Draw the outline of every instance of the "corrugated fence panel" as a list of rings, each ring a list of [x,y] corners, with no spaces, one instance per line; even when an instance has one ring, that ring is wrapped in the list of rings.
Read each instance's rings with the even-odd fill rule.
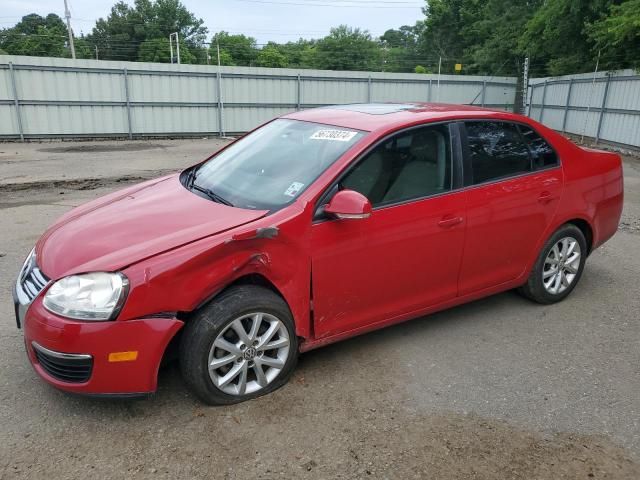
[[[492,77],[441,75],[438,89],[436,75],[365,72],[348,72],[240,67],[222,67],[198,65],[179,65],[14,56],[0,56],[0,138],[30,138],[88,136],[119,136],[224,134],[245,132],[278,115],[312,106],[375,101],[437,101],[453,103],[469,103],[507,109],[513,106],[517,79],[506,77]],[[16,110],[12,79],[15,80],[19,104]]]
[[[403,82],[399,81],[389,82],[381,82],[377,81],[371,83],[371,102],[387,102],[391,101],[395,102],[418,101],[429,102],[429,82],[427,79],[424,83],[420,82]]]
[[[18,128],[17,119],[15,113],[15,107],[10,105],[0,105],[0,136],[14,136],[18,135]]]
[[[216,75],[207,76],[161,75],[139,74],[128,71],[127,76],[129,84],[130,100],[136,102],[178,102],[201,103],[217,103]]]
[[[191,107],[169,106],[133,106],[131,110],[133,134],[162,135],[194,134],[203,133],[211,134],[218,132],[218,124],[217,107]]]
[[[297,78],[285,79],[280,78],[268,79],[264,79],[233,77],[223,77],[222,81],[223,103],[250,103],[254,104],[265,103],[275,103],[297,105]]]
[[[347,103],[367,102],[368,93],[368,83],[366,80],[360,81],[338,80],[328,81],[320,79],[304,79],[302,87],[302,103],[310,105],[325,105]]]
[[[47,132],[46,136],[92,136],[97,132],[108,135],[126,134],[127,130],[126,110],[122,107],[106,106],[93,106],[89,108],[82,106],[56,105],[21,105],[21,114],[23,121],[24,134],[28,136],[39,137],[43,132]]]
[[[640,76],[630,69],[625,71],[600,72],[596,74],[583,74],[537,79],[532,79],[529,88],[529,116],[540,121],[550,127],[568,133],[595,138],[596,142],[603,141],[635,148],[640,147]]]
[[[294,111],[296,109],[283,107],[224,107],[225,117],[225,133],[232,133],[246,132],[275,117],[281,115]]]

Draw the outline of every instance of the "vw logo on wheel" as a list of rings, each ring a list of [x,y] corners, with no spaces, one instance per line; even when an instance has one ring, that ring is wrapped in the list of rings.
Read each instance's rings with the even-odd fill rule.
[[[257,352],[255,348],[253,347],[248,347],[243,353],[243,358],[248,361],[253,359],[256,356]]]

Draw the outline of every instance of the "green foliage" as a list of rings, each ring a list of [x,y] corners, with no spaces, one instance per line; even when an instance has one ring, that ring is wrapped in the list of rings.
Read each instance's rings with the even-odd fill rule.
[[[594,44],[594,48],[600,50],[602,54],[604,68],[618,68],[622,65],[640,69],[640,0],[630,0],[618,5],[611,5],[609,10],[608,15],[587,26],[587,35]]]
[[[151,62],[169,63],[171,59],[170,43],[168,38],[157,38],[153,39],[145,40],[140,46],[138,50],[138,61]],[[195,63],[196,58],[188,49],[181,46],[180,51],[180,61],[184,64]],[[173,45],[174,56],[177,63],[177,50],[175,45]]]
[[[257,57],[257,65],[263,67],[279,68],[283,68],[288,66],[288,60],[285,54],[280,51],[277,44],[271,43],[261,49]]]
[[[218,31],[209,42],[205,25],[178,0],[133,0],[133,5],[121,0],[113,6],[108,17],[99,19],[90,35],[75,37],[77,58],[95,58],[95,46],[100,59],[169,62],[169,34],[179,32],[181,63],[217,64],[218,44],[220,49],[220,64],[227,65],[403,72],[437,72],[440,59],[443,73],[453,74],[456,62],[464,64],[464,74],[520,75],[524,56],[530,57],[531,75],[555,75],[592,71],[600,52],[600,69],[640,68],[640,0],[425,0],[424,18],[415,24],[387,30],[380,38],[374,38],[366,31],[344,25],[332,29],[329,35],[317,40],[302,39],[282,44],[271,42],[261,47],[251,36]],[[66,24],[56,15],[41,16],[30,13],[13,27],[0,30],[0,53],[70,57]]]
[[[66,26],[60,17],[54,14],[50,14],[45,17],[35,14],[30,14],[23,17],[21,21],[11,28],[0,30],[0,48],[9,54],[14,55],[48,56],[61,57],[71,56],[70,51],[67,46],[68,34]]]
[[[217,63],[217,45],[219,45],[222,65],[255,66],[258,54],[256,39],[243,35],[232,35],[222,30],[214,35],[211,42],[210,53],[212,59],[215,59],[214,63]]]
[[[413,71],[416,65],[419,54],[418,49],[418,42],[423,30],[424,26],[423,22],[419,22],[414,26],[403,26],[396,30],[395,29],[387,30],[380,38],[380,44],[382,48],[383,66],[383,71],[396,72],[409,72]]]
[[[530,20],[526,24],[525,29],[518,43],[519,51],[530,56],[533,64],[532,73],[547,73],[554,75],[592,70],[595,62],[595,53],[588,39],[585,26],[599,19],[611,4],[613,0],[549,0],[542,3]]]
[[[169,61],[169,47],[166,48],[166,57],[161,51],[161,41],[168,38],[171,33],[177,32],[180,40],[181,62],[184,57],[187,64],[195,58],[193,53],[205,40],[208,31],[202,19],[198,19],[178,0],[136,0],[132,8],[122,1],[115,4],[107,18],[98,20],[91,34],[87,36],[88,43],[98,46],[100,59],[123,60],[136,61],[142,56],[146,58],[155,57]],[[144,51],[139,51],[144,43]]]
[[[313,48],[314,52],[309,52],[313,65],[318,69],[341,70],[379,70],[381,65],[381,52],[378,45],[372,38],[368,31],[363,31],[357,28],[352,28],[345,25],[330,29],[330,34],[318,41]]]

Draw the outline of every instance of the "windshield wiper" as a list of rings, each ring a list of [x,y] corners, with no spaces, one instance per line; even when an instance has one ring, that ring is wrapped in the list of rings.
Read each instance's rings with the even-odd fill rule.
[[[185,180],[185,186],[190,189],[197,176],[197,170],[198,170],[197,166],[191,169],[188,173]]]
[[[196,190],[204,194],[209,198],[214,201],[225,205],[233,207],[234,205],[230,202],[224,198],[217,194],[212,190],[201,186],[193,182],[190,187],[192,190]]]

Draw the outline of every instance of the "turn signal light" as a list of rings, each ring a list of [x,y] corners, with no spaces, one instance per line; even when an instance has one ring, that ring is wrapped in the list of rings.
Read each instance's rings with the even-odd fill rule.
[[[138,356],[138,351],[126,351],[124,352],[113,352],[108,355],[108,362],[120,362],[135,361]]]

